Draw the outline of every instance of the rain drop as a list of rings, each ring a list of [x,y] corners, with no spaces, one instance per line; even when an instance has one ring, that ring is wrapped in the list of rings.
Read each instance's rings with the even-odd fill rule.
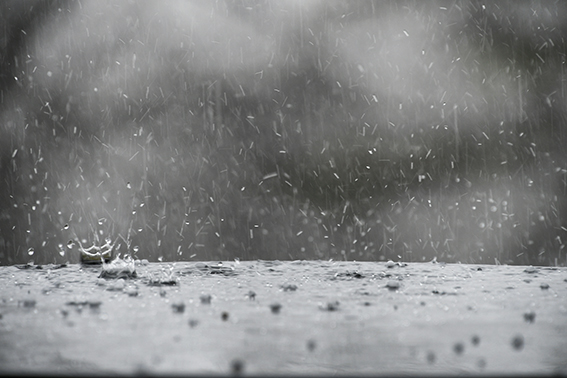
[[[73,240],[69,240],[67,244],[67,246],[70,250],[71,249],[74,247],[74,243],[75,244]]]
[[[30,247],[28,250],[28,255],[31,256],[35,253],[35,251],[33,247]]]

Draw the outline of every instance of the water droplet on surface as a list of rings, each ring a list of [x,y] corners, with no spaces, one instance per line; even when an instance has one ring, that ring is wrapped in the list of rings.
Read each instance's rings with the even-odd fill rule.
[[[74,243],[75,244],[73,240],[69,240],[67,244],[67,246],[70,250],[71,249],[74,247]]]
[[[529,323],[533,323],[535,321],[536,313],[532,311],[531,312],[525,313],[523,315],[525,321]]]
[[[436,358],[436,356],[434,352],[433,351],[429,351],[427,354],[427,359],[428,363],[433,364],[435,362]]]
[[[459,342],[455,344],[454,344],[453,348],[454,352],[458,355],[462,354],[464,351],[464,344]]]
[[[516,335],[512,340],[511,342],[512,346],[514,349],[519,351],[519,350],[523,349],[524,343],[524,339],[522,335]]]
[[[208,294],[206,295],[204,295],[204,294],[200,296],[200,300],[202,304],[211,304],[212,296]]]
[[[199,323],[200,322],[196,319],[189,319],[189,322],[188,323],[191,328],[195,328]]]
[[[316,348],[316,344],[315,340],[311,339],[310,338],[307,342],[307,347],[308,351],[313,352]]]
[[[35,252],[34,248],[32,247],[31,246],[28,250],[28,255],[32,256]]]

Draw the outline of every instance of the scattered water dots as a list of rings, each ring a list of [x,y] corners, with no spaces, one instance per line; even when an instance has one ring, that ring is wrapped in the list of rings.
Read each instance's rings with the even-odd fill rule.
[[[331,301],[329,302],[328,302],[324,305],[320,304],[319,307],[320,310],[332,312],[337,311],[340,309],[340,302],[338,301]]]
[[[512,338],[511,343],[513,349],[519,351],[523,349],[524,345],[524,337],[521,335],[517,335]]]
[[[394,291],[398,290],[401,286],[401,284],[399,280],[389,280],[386,285],[386,286],[389,290]]]
[[[524,313],[523,316],[524,320],[528,323],[534,323],[535,321],[536,313],[533,311],[529,311],[531,312]]]
[[[430,364],[431,364],[435,363],[436,359],[436,355],[435,352],[431,351],[428,351],[426,355],[427,362]]]
[[[199,322],[199,320],[192,318],[188,320],[188,324],[190,328],[194,328],[198,326]]]
[[[245,364],[243,360],[237,359],[236,359],[231,362],[230,371],[232,374],[237,376],[242,374],[244,371]]]
[[[273,303],[269,305],[270,309],[273,314],[278,314],[280,311],[282,307],[283,306],[279,303]]]
[[[460,342],[458,342],[453,345],[453,351],[456,353],[454,354],[461,355],[464,351],[464,344]]]
[[[175,303],[171,304],[172,309],[174,313],[183,313],[185,310],[185,303],[181,302],[177,302],[179,303]]]
[[[309,339],[308,341],[307,339],[306,347],[309,352],[313,352],[316,348],[317,345],[315,340],[313,339]]]
[[[25,308],[34,308],[36,305],[36,300],[32,299],[23,299],[25,300],[18,301],[18,305]]]
[[[209,294],[204,294],[200,296],[200,300],[201,304],[203,304],[207,305],[211,304],[212,298],[213,297]]]

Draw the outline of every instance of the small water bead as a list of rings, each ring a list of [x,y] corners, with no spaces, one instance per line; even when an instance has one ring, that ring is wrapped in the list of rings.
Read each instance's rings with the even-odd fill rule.
[[[75,244],[73,240],[69,240],[67,243],[67,247],[70,249],[72,249],[73,248]]]
[[[520,351],[524,346],[524,339],[522,335],[516,335],[511,341],[512,346],[515,350]]]
[[[35,253],[35,251],[33,247],[30,247],[28,250],[28,255],[31,256]]]

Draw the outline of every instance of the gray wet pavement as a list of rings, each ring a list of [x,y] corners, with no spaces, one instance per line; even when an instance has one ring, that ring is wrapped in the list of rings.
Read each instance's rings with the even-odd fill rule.
[[[235,261],[229,262],[136,263],[135,276],[104,274],[101,279],[101,266],[2,266],[0,270],[0,373],[167,374],[366,374],[377,375],[400,374],[420,375],[567,374],[567,268],[454,264],[308,261]]]

